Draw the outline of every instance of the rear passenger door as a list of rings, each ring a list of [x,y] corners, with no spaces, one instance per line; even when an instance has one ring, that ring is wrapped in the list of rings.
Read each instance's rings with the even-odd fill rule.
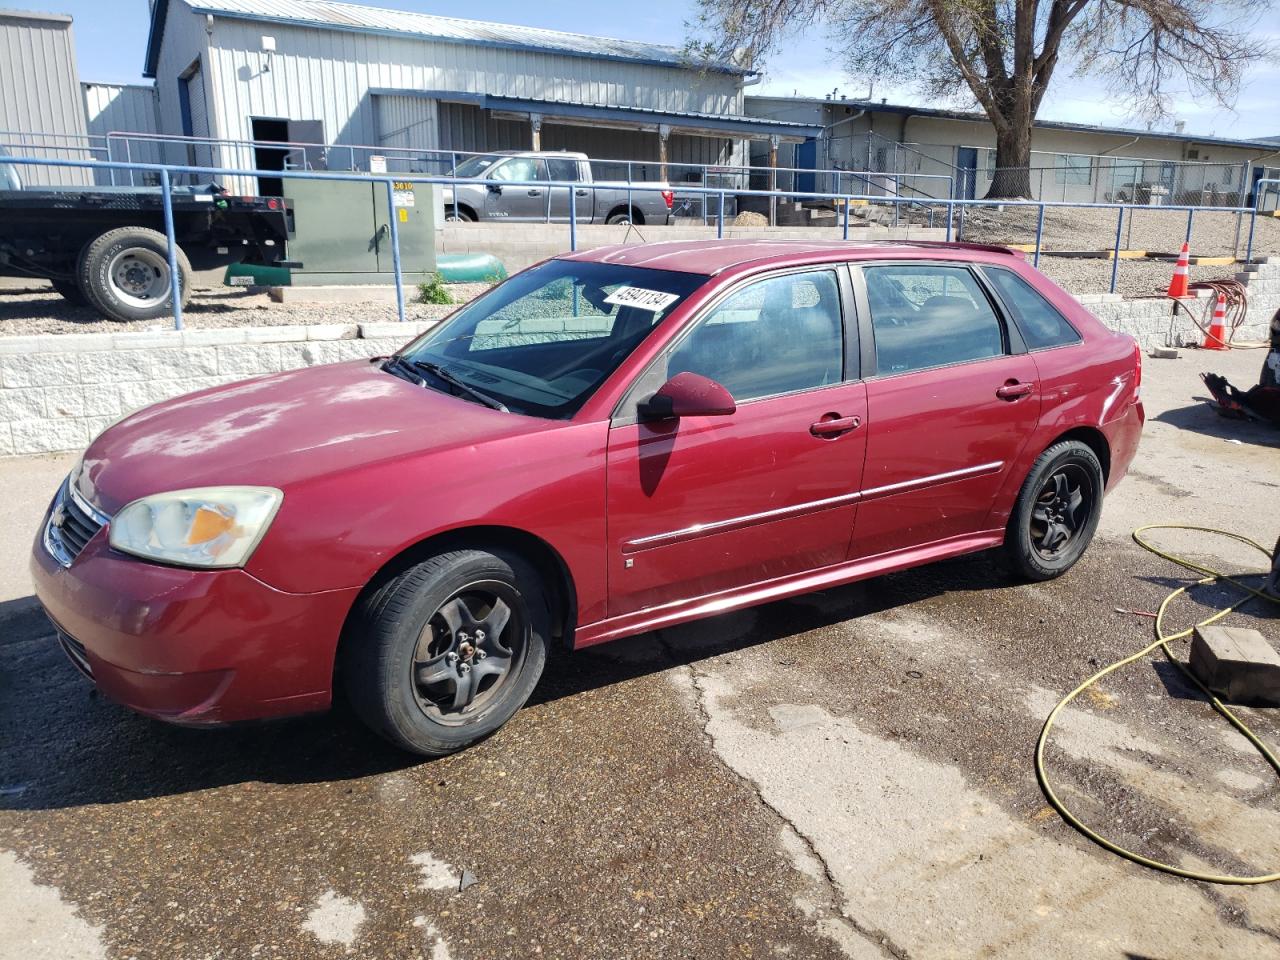
[[[1037,369],[1017,329],[1002,316],[983,278],[962,262],[861,263],[852,270],[861,318],[868,401],[867,460],[851,557],[862,558],[965,537],[1004,523],[990,515],[998,492],[1038,422],[1041,400]]]

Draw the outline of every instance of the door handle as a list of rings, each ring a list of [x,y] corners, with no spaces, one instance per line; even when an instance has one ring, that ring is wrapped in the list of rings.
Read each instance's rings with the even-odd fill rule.
[[[537,197],[541,195],[541,191],[537,188],[528,190],[528,196],[533,197]]]
[[[585,197],[588,195],[588,191],[584,189],[579,189],[575,191],[575,192],[578,197]]]
[[[1021,382],[1011,379],[994,391],[997,397],[1006,401],[1013,402],[1032,393],[1036,384]]]
[[[855,429],[860,426],[861,421],[859,416],[840,417],[836,414],[827,414],[821,419],[813,423],[810,427],[811,434],[817,437],[834,437]]]

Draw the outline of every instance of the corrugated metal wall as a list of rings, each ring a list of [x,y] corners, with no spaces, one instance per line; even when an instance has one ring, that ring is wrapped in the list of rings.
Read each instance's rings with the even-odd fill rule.
[[[86,124],[89,136],[105,138],[110,133],[156,134],[159,130],[156,91],[152,86],[84,82],[82,86]],[[111,147],[111,159],[122,162],[158,163],[162,160],[161,150],[155,142],[131,141],[117,140]],[[109,172],[99,170],[96,174],[97,183],[112,183]],[[117,183],[128,182],[129,174],[119,170],[115,178]],[[142,173],[134,174],[134,182],[144,183]]]
[[[0,12],[0,132],[0,141],[20,146],[8,148],[12,154],[74,160],[94,159],[87,133],[76,65],[70,18],[13,12]],[[89,170],[18,166],[24,182],[35,184],[87,184],[93,181]],[[24,133],[24,137],[13,136],[14,131]]]
[[[170,3],[164,37],[156,72],[156,84],[160,131],[164,134],[179,135],[183,133],[182,115],[179,98],[180,78],[202,59],[208,43],[204,17],[195,14],[186,5],[175,0],[162,0]],[[165,144],[161,151],[166,163],[185,164],[190,162],[189,150],[183,145]],[[211,114],[207,123],[211,136],[223,136],[216,124],[216,118]],[[206,85],[206,96],[214,100],[214,92]],[[202,159],[209,162],[207,153]]]
[[[222,136],[249,138],[251,116],[324,121],[326,141],[351,144],[377,144],[380,133],[377,109],[369,89],[448,90],[671,110],[732,114],[741,113],[742,93],[737,77],[689,70],[546,53],[431,41],[427,39],[310,28],[274,23],[247,23],[218,18],[214,22],[208,70],[214,129]],[[267,72],[262,36],[274,36],[277,48]],[[176,3],[170,14],[170,26],[183,8]],[[161,70],[161,85],[175,74]]]

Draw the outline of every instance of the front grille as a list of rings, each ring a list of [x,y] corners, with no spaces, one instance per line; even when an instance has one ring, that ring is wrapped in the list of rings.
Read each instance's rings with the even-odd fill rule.
[[[80,643],[61,630],[57,634],[60,645],[67,656],[78,670],[91,679],[93,675],[91,666],[87,658],[85,647]]]
[[[45,544],[50,553],[64,566],[68,566],[83,550],[88,543],[104,526],[107,518],[85,503],[64,483],[55,500],[45,531]]]

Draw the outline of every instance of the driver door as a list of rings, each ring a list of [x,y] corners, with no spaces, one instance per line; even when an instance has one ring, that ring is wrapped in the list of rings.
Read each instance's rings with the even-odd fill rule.
[[[641,376],[615,415],[608,442],[607,496],[609,555],[609,616],[616,616],[715,594],[845,561],[852,531],[866,448],[866,390],[859,376],[853,305],[845,269],[791,271],[748,281],[717,301]],[[699,373],[726,386],[738,405],[729,416],[643,421],[635,405],[677,372]]]
[[[512,157],[495,166],[489,176],[490,183],[486,184],[485,213],[487,218],[520,221],[543,221],[547,219],[549,198],[546,186],[520,184],[519,181],[547,181],[545,162],[541,158],[525,157]]]

